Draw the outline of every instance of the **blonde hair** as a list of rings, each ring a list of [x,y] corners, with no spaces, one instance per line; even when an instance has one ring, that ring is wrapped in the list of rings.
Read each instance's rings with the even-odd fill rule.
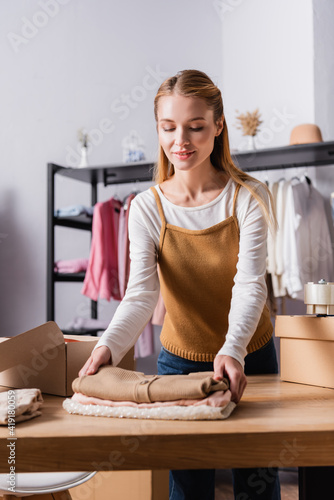
[[[215,124],[222,119],[224,123],[223,129],[219,136],[215,137],[214,146],[213,150],[210,156],[211,163],[216,170],[224,172],[234,181],[247,189],[259,204],[269,225],[276,227],[276,218],[274,212],[273,202],[271,194],[266,185],[251,176],[237,167],[233,161],[231,156],[229,142],[227,125],[224,117],[224,111],[221,93],[219,89],[205,73],[197,70],[186,70],[178,72],[175,76],[169,78],[162,83],[156,95],[154,102],[154,108],[155,118],[158,123],[158,104],[161,97],[176,94],[188,97],[198,97],[204,100],[209,108],[213,110]],[[171,177],[174,173],[174,166],[169,161],[161,145],[159,145],[158,161],[155,167],[154,176],[155,182],[159,184]],[[258,187],[262,186],[267,194],[269,202],[268,204],[264,198],[258,194]]]

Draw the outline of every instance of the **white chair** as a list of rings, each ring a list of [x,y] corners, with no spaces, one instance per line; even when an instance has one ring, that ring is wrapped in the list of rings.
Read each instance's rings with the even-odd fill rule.
[[[79,485],[91,479],[97,472],[54,472],[52,473],[19,473],[15,474],[15,482],[14,491],[9,490],[9,474],[0,474],[0,496],[5,496],[6,499],[25,496],[49,494],[60,492],[64,492],[69,489]],[[69,493],[67,498],[70,498]]]

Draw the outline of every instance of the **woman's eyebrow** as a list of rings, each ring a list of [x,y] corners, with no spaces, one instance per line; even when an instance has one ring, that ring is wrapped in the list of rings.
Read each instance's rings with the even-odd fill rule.
[[[189,120],[190,121],[195,121],[202,120],[206,121],[207,120],[203,117],[196,117]]]
[[[192,118],[188,120],[189,122],[194,121],[202,120],[205,121],[207,120],[203,117],[195,117],[193,118]],[[158,121],[170,122],[174,122],[175,121],[167,118],[162,118]]]

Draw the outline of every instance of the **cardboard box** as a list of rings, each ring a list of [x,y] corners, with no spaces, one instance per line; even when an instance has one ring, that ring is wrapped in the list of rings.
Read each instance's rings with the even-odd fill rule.
[[[317,317],[309,314],[309,316],[277,316],[275,326],[275,335],[280,338],[280,375],[282,380],[330,388],[334,388],[334,316]]]
[[[0,338],[0,385],[13,388],[38,388],[45,393],[62,396],[69,396],[73,394],[71,386],[74,379],[78,376],[78,372],[90,355],[98,340],[96,337],[77,335],[64,335],[55,322],[49,322],[11,338]],[[121,362],[123,368],[133,369],[133,350]]]

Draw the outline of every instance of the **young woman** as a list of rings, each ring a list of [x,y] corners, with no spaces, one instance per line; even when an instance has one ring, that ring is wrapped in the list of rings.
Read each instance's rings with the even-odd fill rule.
[[[167,310],[161,334],[162,349],[158,361],[158,374],[186,373],[200,371],[214,371],[215,379],[229,378],[233,401],[238,402],[246,386],[246,374],[277,373],[277,364],[269,312],[265,304],[267,293],[265,280],[267,227],[269,221],[276,222],[269,209],[270,195],[265,186],[237,168],[231,158],[221,93],[208,76],[201,71],[185,70],[166,80],[159,89],[155,99],[155,113],[159,142],[159,158],[156,170],[156,186],[136,196],[130,207],[129,226],[131,269],[127,291],[109,326],[79,374],[94,374],[101,365],[109,363],[116,365],[136,341],[154,311],[160,288]],[[170,499],[205,500],[214,499],[214,470],[192,471],[170,471]],[[263,477],[267,477],[265,490],[256,487],[259,470],[233,470],[235,498],[276,500],[280,498],[277,471],[270,468]]]

